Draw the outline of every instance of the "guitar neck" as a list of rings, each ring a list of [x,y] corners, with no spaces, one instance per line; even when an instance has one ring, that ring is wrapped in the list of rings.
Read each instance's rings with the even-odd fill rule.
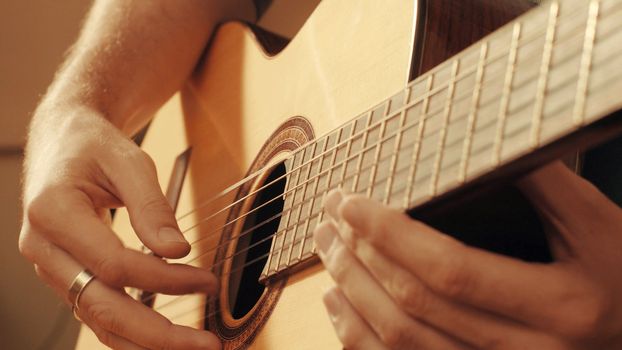
[[[409,84],[405,89],[327,135],[302,147],[285,162],[288,174],[283,215],[261,278],[270,278],[312,258],[315,252],[309,238],[314,228],[324,217],[321,201],[324,194],[335,188],[365,194],[390,206],[406,210],[423,204],[466,185],[578,133],[603,120],[622,107],[622,80],[622,2],[614,0],[568,0],[548,2],[514,21]],[[612,132],[590,133],[588,143],[595,143],[611,136]]]

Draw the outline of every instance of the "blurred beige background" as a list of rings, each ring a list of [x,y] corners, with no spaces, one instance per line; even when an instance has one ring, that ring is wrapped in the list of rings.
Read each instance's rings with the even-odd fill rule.
[[[20,226],[21,209],[19,201],[21,166],[26,129],[31,113],[52,79],[57,66],[61,63],[65,52],[77,36],[83,17],[92,1],[78,0],[48,1],[40,0],[1,0],[0,5],[0,192],[1,196],[0,223],[2,230],[0,237],[0,348],[10,350],[34,349],[49,350],[73,349],[79,325],[72,317],[68,308],[46,287],[36,278],[32,265],[20,256],[17,250],[17,242]],[[261,25],[285,36],[291,36],[306,17],[316,6],[319,0],[275,0],[274,4],[261,21]]]

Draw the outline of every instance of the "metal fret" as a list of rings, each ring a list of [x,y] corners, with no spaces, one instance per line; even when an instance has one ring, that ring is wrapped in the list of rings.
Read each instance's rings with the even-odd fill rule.
[[[583,124],[585,115],[585,109],[587,96],[588,82],[592,64],[593,51],[596,33],[596,29],[600,7],[600,0],[592,0],[589,6],[589,10],[581,59],[577,84],[577,90],[575,100],[575,105],[573,111],[573,121],[576,127]]]
[[[370,177],[366,194],[367,197],[371,198],[374,187],[374,183],[376,179],[377,173],[378,164],[382,143],[382,139],[383,139],[386,127],[386,117],[388,113],[391,103],[387,102],[383,113],[383,117],[381,122],[379,134],[379,140],[376,144],[376,146],[373,163],[372,164],[372,168],[370,172]]]
[[[302,185],[302,197],[300,203],[299,202],[300,207],[297,214],[296,223],[293,229],[292,228],[293,234],[292,242],[290,246],[287,258],[287,267],[291,264],[292,260],[291,259],[293,251],[297,245],[296,240],[298,236],[298,231],[301,225],[301,217],[306,199],[305,198],[307,192],[307,188],[309,183],[309,178],[311,171],[311,164],[308,160],[314,158],[316,143],[311,144],[312,150],[309,154],[309,147],[305,148],[304,152],[304,156],[302,159],[302,164],[306,164],[308,168],[305,175],[303,184],[298,184],[299,186]],[[307,232],[303,230],[303,239]],[[300,252],[297,257],[303,255]],[[296,205],[296,201],[294,201],[294,205]]]
[[[466,180],[468,167],[469,167],[469,158],[471,155],[471,147],[473,144],[473,135],[475,131],[475,122],[477,119],[477,113],[479,109],[480,95],[482,90],[482,86],[484,78],[484,71],[486,67],[486,59],[488,56],[488,42],[485,41],[481,44],[479,58],[477,65],[477,70],[475,74],[475,85],[473,88],[473,94],[471,98],[471,105],[469,109],[466,132],[462,149],[462,154],[460,164],[460,169],[458,173],[458,181],[463,184]]]
[[[357,192],[358,182],[359,182],[362,165],[364,150],[367,144],[367,140],[372,118],[372,111],[367,112],[367,120],[365,128],[363,135],[362,145],[361,146],[363,151],[359,152],[356,168],[355,175],[353,181],[352,188],[352,192]]]
[[[315,176],[312,193],[311,198],[310,196],[309,212],[305,220],[305,227],[303,231],[304,235],[302,239],[300,251],[298,258],[298,260],[302,260],[304,253],[306,240],[308,235],[309,229],[314,229],[314,227],[310,227],[311,218],[314,214],[313,211],[315,203],[317,196],[317,191],[319,180],[319,176]],[[326,150],[327,142],[324,142],[318,154],[323,154]],[[321,169],[321,161],[318,170],[318,175]]]
[[[459,59],[455,59],[452,64],[450,82],[447,88],[448,90],[443,115],[442,127],[439,132],[439,137],[433,169],[432,178],[430,185],[430,191],[431,195],[435,195],[437,191],[441,164],[443,157],[448,125],[451,111],[455,88],[456,78],[459,66]]]
[[[343,129],[339,128],[337,135],[337,140],[333,149],[331,157],[330,163],[327,174],[327,185],[322,197],[330,191],[331,187],[331,181],[332,173],[335,163],[337,151],[338,147],[337,146],[341,137]],[[324,210],[321,210],[318,216],[318,222],[322,222],[324,215]],[[312,254],[317,252],[315,245],[313,245]],[[322,170],[320,168],[320,173]]]
[[[407,180],[407,186],[403,203],[403,207],[408,208],[410,204],[410,199],[413,189],[415,176],[417,169],[417,163],[420,149],[425,129],[425,125],[430,96],[428,93],[424,99],[420,115],[420,119],[418,125],[417,137],[413,149],[413,153],[409,172]],[[432,86],[433,80],[433,75],[431,74],[427,77],[426,86],[426,91],[429,92]]]
[[[548,25],[546,30],[546,34],[542,61],[537,85],[536,96],[532,121],[531,138],[531,146],[536,148],[539,144],[541,131],[542,117],[546,93],[552,53],[555,37],[559,12],[559,2],[556,0],[550,4]]]
[[[461,184],[466,180],[470,156],[477,115],[479,109],[481,89],[482,89],[486,58],[488,54],[488,42],[483,42],[480,48],[480,55],[476,72],[475,85],[473,91],[467,124],[466,133],[463,144],[460,168],[458,177]]]
[[[517,51],[521,33],[521,22],[515,22],[513,29],[512,36],[508,58],[507,66],[502,93],[498,118],[496,133],[492,153],[494,166],[499,166],[501,159],[501,153],[509,103],[509,99],[512,87],[514,74],[516,67]]]
[[[343,163],[342,174],[341,172],[340,180],[338,186],[339,188],[343,188],[343,186],[345,179],[348,161],[351,153],[351,150],[353,137],[355,133],[357,120],[355,119],[352,123],[352,127],[349,135],[346,147],[346,152],[345,157],[342,163]]]
[[[284,216],[281,217],[281,221],[278,228],[276,233],[271,241],[271,246],[266,263],[266,274],[269,275],[272,271],[276,272],[278,269],[278,259],[276,262],[276,267],[272,268],[273,261],[273,257],[280,253],[276,251],[276,247],[279,243],[279,239],[284,239],[283,235],[285,234],[286,230],[281,230],[281,227],[287,227],[289,219],[289,210],[292,206],[292,202],[285,199],[285,203],[283,208],[283,212],[288,211],[288,217],[287,221],[284,221]],[[290,158],[285,161],[286,169],[290,168],[290,164],[293,169],[294,159]],[[291,177],[288,176],[287,178],[286,193],[290,187],[291,189],[292,182]],[[288,197],[284,193],[284,198]]]
[[[404,132],[403,128],[404,128],[406,118],[407,102],[410,98],[411,88],[406,88],[404,95],[404,104],[401,108],[399,125],[391,161],[390,166],[389,175],[386,186],[385,191],[385,197],[383,201],[384,205],[388,205],[390,201],[392,193],[392,188],[397,164],[397,160],[402,141],[402,137]]]
[[[290,227],[290,222],[292,215],[293,209],[297,204],[295,200],[297,192],[300,190],[298,185],[300,177],[301,172],[301,168],[296,170],[296,180],[291,182],[292,187],[288,186],[288,191],[292,190],[290,202],[292,207],[287,210],[287,218],[285,227]],[[281,265],[281,260],[283,256],[283,251],[285,248],[285,243],[287,240],[287,233],[290,231],[287,229],[282,232],[281,246],[278,253],[278,257],[276,261],[276,265],[275,270],[278,271]],[[293,168],[298,168],[304,161],[304,153],[306,153],[306,148],[301,151],[294,154],[294,158],[292,164]],[[278,231],[277,236],[278,238]]]

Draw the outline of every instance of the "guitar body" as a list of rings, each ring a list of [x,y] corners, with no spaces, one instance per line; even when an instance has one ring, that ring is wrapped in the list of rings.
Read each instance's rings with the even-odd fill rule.
[[[296,148],[317,137],[328,133],[388,96],[404,88],[411,77],[431,67],[524,10],[527,6],[505,5],[506,1],[430,1],[429,5],[417,1],[397,0],[393,1],[373,0],[358,1],[324,0],[294,39],[278,54],[269,56],[249,27],[239,23],[227,23],[221,27],[192,78],[156,115],[142,144],[143,149],[155,160],[161,185],[175,207],[180,227],[193,246],[190,256],[178,261],[210,269],[216,264],[221,278],[221,291],[218,300],[207,300],[203,294],[179,297],[160,295],[151,298],[152,307],[176,323],[207,329],[221,336],[225,349],[253,348],[260,349],[341,349],[321,302],[323,292],[333,284],[319,263],[308,263],[305,267],[265,281],[266,288],[241,311],[232,311],[242,282],[229,280],[236,273],[236,261],[222,262],[224,257],[234,256],[243,242],[244,220],[231,220],[250,210],[254,189],[259,188],[269,174],[260,172],[247,186],[225,191],[232,185],[256,171],[283,160]],[[142,245],[133,232],[126,211],[118,210],[113,227],[129,248],[141,249]],[[82,327],[77,348],[84,350],[104,347],[87,327]],[[482,3],[495,4],[486,9]],[[303,244],[312,245],[309,238]]]

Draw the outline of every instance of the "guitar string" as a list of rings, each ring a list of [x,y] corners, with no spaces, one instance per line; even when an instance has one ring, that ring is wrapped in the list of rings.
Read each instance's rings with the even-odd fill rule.
[[[227,194],[239,188],[263,173],[275,165],[269,165],[258,170],[225,189],[219,193],[185,213],[176,217],[179,222],[191,214],[208,205]],[[349,140],[345,140],[311,159],[306,163],[302,163],[297,167],[293,169],[279,178],[272,180],[275,182],[310,163],[320,156],[330,153],[336,148]],[[412,106],[427,98],[447,88],[448,84],[442,84],[434,90],[427,92],[410,102]],[[519,48],[526,46],[534,40],[540,38],[546,31],[537,31],[532,35],[521,39],[522,43],[519,46]],[[390,114],[359,133],[351,136],[350,139],[355,138],[367,131],[376,127],[384,120],[394,116]],[[432,70],[409,84],[409,88],[417,83],[426,80],[422,79],[445,67],[441,65],[437,68]],[[487,58],[484,62],[485,67],[498,60],[505,57],[507,53],[503,52],[501,54]],[[318,141],[318,139],[312,140],[301,146],[295,152],[290,155],[290,159],[310,145]],[[474,67],[461,73],[455,82],[459,82],[475,71]],[[349,123],[353,123],[353,119],[347,121],[330,133],[321,137],[322,138],[328,137],[332,133],[344,127]],[[245,197],[236,200],[239,202],[244,200],[258,191],[263,190],[259,187],[255,192],[250,193]],[[561,18],[572,16],[578,10],[574,8],[574,12],[568,13],[561,16]],[[225,211],[238,203],[233,203],[218,211]],[[372,108],[357,117],[357,118],[367,114],[374,110]],[[388,102],[391,98],[387,98],[381,105]],[[490,82],[491,78],[483,82],[485,83]],[[395,95],[405,90],[403,89]],[[271,184],[266,184],[265,187]]]
[[[222,264],[234,257],[244,253],[253,248],[267,241],[272,238],[297,227],[299,223],[295,223],[275,232],[266,237],[231,255],[226,256],[212,264],[212,268]],[[242,236],[250,231],[254,230],[258,227],[262,226],[275,219],[283,215],[284,212],[281,212],[244,231],[239,235],[231,237],[226,241],[230,241]],[[199,255],[179,264],[189,264],[225,245],[226,243],[208,250]],[[281,246],[281,251],[285,251],[288,248],[302,242],[310,236],[304,235],[300,241],[294,240],[291,244]],[[326,188],[326,189],[306,200],[318,198],[328,192],[333,188]],[[357,174],[352,174],[339,180],[335,185],[341,185]],[[320,214],[320,212],[316,213],[313,213],[304,219],[306,221],[310,221]],[[382,160],[387,160],[397,153],[394,152],[385,156]],[[391,176],[390,174],[385,177],[377,181],[381,183],[387,180]],[[360,189],[357,193],[364,191],[373,186],[368,184],[368,186]],[[408,169],[408,166],[406,166],[395,172],[398,173]],[[361,170],[370,169],[373,165],[369,165]],[[276,250],[271,254],[277,254],[280,250]],[[413,142],[406,146],[412,146],[416,142]],[[267,257],[270,253],[269,253],[259,258]],[[248,265],[242,265],[240,268],[246,267]],[[145,301],[149,301],[151,299],[145,299]],[[253,262],[248,263],[252,264]]]
[[[267,254],[260,258],[264,258],[271,254],[275,254],[271,252]],[[240,268],[246,267],[244,266],[248,266],[246,265],[241,267]],[[255,262],[253,262],[248,263],[251,264]],[[235,271],[231,271],[232,274]],[[302,238],[304,238],[308,237],[305,235],[306,236]],[[610,32],[614,32],[613,30]],[[286,246],[289,247],[289,246],[290,245]],[[293,242],[292,244],[294,244]],[[602,40],[602,37],[601,38]]]
[[[203,317],[202,317],[194,322],[195,324],[199,322],[203,321],[208,318],[220,312],[220,309],[215,310],[215,311],[208,314]],[[609,82],[613,80],[615,80],[615,78],[606,79],[608,80],[606,81]],[[604,83],[603,83],[599,86],[602,87],[608,85]],[[591,92],[596,92],[601,89],[595,89]],[[608,55],[608,57],[614,56],[612,55]]]
[[[245,267],[259,262],[271,254],[276,254],[276,252],[271,252],[250,261],[244,265],[231,270],[229,273],[223,273],[220,277],[230,275]],[[193,308],[167,318],[173,322],[178,321],[189,314],[203,309],[204,308]],[[188,295],[177,296],[174,300],[165,303],[159,306],[155,311],[160,311],[173,304],[174,304],[182,298],[190,296],[196,296],[200,294],[190,294]],[[195,324],[201,322],[221,312],[220,308],[219,308],[201,317],[191,324]],[[206,303],[210,303],[216,305],[220,298],[219,296],[209,297],[206,298]],[[294,245],[312,236],[312,234],[306,234],[304,237],[285,246],[286,249],[293,244]],[[618,75],[609,79],[599,87],[607,86],[607,82],[615,81],[622,78],[622,75]],[[594,89],[593,92],[597,92],[601,89]]]
[[[244,231],[238,235],[230,238],[222,244],[209,250],[198,256],[188,261],[181,263],[187,264],[194,261],[211,252],[227,244],[232,240],[243,236],[277,218],[283,215],[286,211],[283,211]],[[243,250],[231,255],[224,257],[224,261],[247,251],[271,238],[298,226],[298,222],[294,224],[276,232],[260,241],[255,243]],[[304,200],[287,211],[296,210],[298,206],[303,206],[307,201],[317,199],[318,195],[318,194]],[[382,139],[374,145],[369,146],[360,153],[363,153],[370,149],[375,147],[384,141],[395,136],[391,135]],[[357,156],[356,154],[351,156],[332,168],[338,168],[352,158]],[[395,151],[378,161],[381,162],[396,155]],[[417,124],[416,122],[401,128],[402,129],[407,129]],[[309,220],[316,215],[312,215],[305,218],[303,221]],[[436,112],[429,114],[428,118],[433,118]],[[405,148],[415,144],[413,142],[403,147]],[[322,193],[329,192],[330,188],[329,186],[326,190],[321,192]],[[306,182],[314,180],[314,177],[310,177]],[[349,177],[339,182],[342,183],[349,179]],[[464,114],[456,119],[460,119],[464,117]],[[367,167],[368,168],[374,166],[372,164]],[[385,177],[382,181],[383,183],[386,179]],[[216,266],[221,262],[216,262]],[[492,98],[491,102],[495,100]],[[572,58],[572,55],[568,56]],[[403,169],[399,170],[403,172]],[[303,186],[301,185],[297,186],[298,187]],[[365,168],[360,170],[365,170]]]
[[[200,241],[209,239],[213,235],[218,233],[222,229],[229,225],[234,223],[251,214],[281,197],[280,195],[268,201],[246,213],[241,216],[234,219],[229,222],[225,223],[222,227],[215,229],[191,243],[193,245],[198,244]],[[297,185],[284,193],[283,195],[293,192],[298,191],[301,187],[306,186],[309,182],[314,181],[316,177],[324,176],[324,172],[320,172],[317,176],[311,177],[304,182]],[[339,163],[334,165],[329,171],[342,166],[342,164],[350,160],[350,158],[356,157],[374,147],[373,145],[372,147],[368,147],[358,154],[356,154]],[[209,217],[201,220],[183,231],[185,233],[214,217],[216,215],[212,215]],[[314,161],[315,157],[307,163],[302,164],[294,170],[284,175],[287,175],[292,173],[301,167],[309,165],[311,169],[313,167],[309,164]],[[431,112],[426,119],[430,119],[436,116],[436,114],[442,112],[442,108],[439,108],[437,111]],[[470,94],[466,93],[460,98],[454,99],[456,103],[461,100],[470,97]],[[395,136],[394,135],[390,135],[377,142],[381,143]],[[396,132],[401,132],[403,129],[411,127],[413,125],[408,125]],[[481,105],[485,105],[495,101],[491,100],[486,103]],[[264,188],[275,182],[274,181],[264,186]],[[340,147],[343,143],[343,142],[338,145],[334,148]],[[572,58],[574,56],[570,55],[566,59]],[[515,86],[516,90],[520,88],[520,86]],[[396,115],[390,115],[389,118],[391,118]],[[297,205],[295,207],[291,209],[297,209]],[[257,191],[261,191],[260,187]],[[455,120],[461,119],[460,117]],[[408,107],[412,108],[413,106]],[[218,211],[222,212],[223,210]]]
[[[308,232],[299,239],[295,239],[291,242],[283,245],[280,249],[265,254],[231,271],[232,273],[241,269],[271,255],[275,255],[290,248],[304,241],[311,236]],[[223,259],[216,262],[212,267],[218,266],[229,260],[233,257],[250,249],[262,243],[276,235],[280,234],[298,226],[298,222],[294,224],[276,232],[241,251],[235,254],[224,257]],[[357,189],[356,193],[363,193],[369,188],[373,186],[377,183],[384,183],[392,175],[389,174],[364,188]],[[392,158],[398,152],[393,152],[380,159],[379,162]],[[320,214],[319,212],[311,215],[305,218],[304,221],[311,220]],[[340,185],[349,180],[354,174],[351,175],[340,180],[338,183]],[[282,212],[276,215],[259,224],[259,225],[263,225],[266,221],[270,221],[282,215]],[[399,173],[409,168],[408,165],[395,171],[395,173]],[[487,150],[483,148],[479,151],[474,153],[474,157]],[[192,259],[186,263],[192,262],[206,254],[206,253]],[[444,168],[452,167],[456,163],[451,163],[444,166]],[[416,141],[413,141],[404,147],[410,147],[414,145]],[[331,188],[327,188],[321,192],[322,194],[331,190]],[[374,165],[369,165],[368,167],[361,169],[364,170],[371,168]],[[317,194],[313,197],[306,200],[316,198],[321,194]],[[161,309],[168,305],[168,302],[166,305],[162,305],[157,310]],[[572,76],[567,80],[571,81],[573,77]],[[554,92],[558,89],[554,89],[549,92]],[[562,84],[560,88],[567,85]],[[457,141],[453,143],[460,143]],[[402,192],[404,189],[400,189]]]
[[[381,139],[376,143],[367,146],[359,152],[351,155],[347,155],[348,157],[338,163],[331,165],[331,168],[326,169],[308,178],[303,182],[296,185],[283,193],[283,196],[297,191],[311,182],[324,175],[325,172],[331,171],[339,168],[346,163],[354,158],[358,157],[388,140],[407,129],[417,125],[419,121],[418,120],[413,123],[405,125],[397,130]],[[207,233],[195,241],[190,244],[194,246],[202,241],[210,238],[226,227],[249,215],[279,199],[281,195],[267,201],[217,228]],[[209,217],[202,219],[193,225],[181,231],[186,233],[208,221],[216,215],[212,215]],[[426,121],[435,117],[445,109],[441,107],[436,110],[428,114],[425,119]],[[457,103],[471,97],[472,93],[467,92],[461,96],[454,99],[453,102]],[[465,113],[453,119],[452,122],[458,122],[469,114]],[[529,78],[524,80],[526,81],[521,84],[514,86],[515,91],[519,89],[529,82]],[[559,63],[561,65],[573,57],[574,51],[573,54],[567,56],[564,60],[560,60]],[[481,104],[480,108],[496,101],[493,98]],[[312,168],[313,159],[309,162],[301,165],[301,167],[308,165]],[[285,175],[288,175],[301,168],[298,167]],[[395,117],[398,113],[389,115],[388,119]],[[417,104],[416,103],[411,106],[407,106],[406,110],[412,108]],[[274,180],[263,187],[264,188],[274,183]],[[297,205],[290,209],[297,209]],[[335,148],[342,146],[343,142]],[[353,138],[358,138],[360,134],[357,135]],[[523,63],[529,63],[529,59]],[[326,155],[323,152],[320,156]],[[580,47],[576,52],[580,52]],[[224,210],[219,210],[220,214]],[[430,137],[430,133],[426,136]]]

